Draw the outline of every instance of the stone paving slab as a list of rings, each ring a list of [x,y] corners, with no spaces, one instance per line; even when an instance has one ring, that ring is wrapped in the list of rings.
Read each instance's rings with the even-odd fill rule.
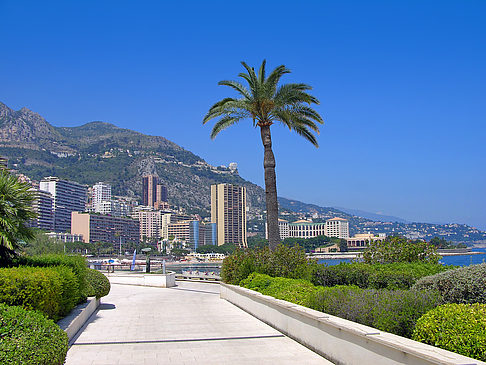
[[[219,297],[219,284],[179,282],[176,288],[156,288],[113,284],[109,295],[103,298],[99,311],[95,313],[73,341],[67,355],[66,364],[70,365],[138,364],[270,364],[276,365],[291,364],[331,364],[330,362],[245,312]]]

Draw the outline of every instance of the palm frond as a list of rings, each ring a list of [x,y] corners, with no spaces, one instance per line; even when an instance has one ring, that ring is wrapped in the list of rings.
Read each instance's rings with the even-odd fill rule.
[[[241,94],[247,99],[251,99],[251,95],[249,91],[245,86],[238,82],[229,80],[223,80],[218,83],[218,85],[228,86],[232,88]]]

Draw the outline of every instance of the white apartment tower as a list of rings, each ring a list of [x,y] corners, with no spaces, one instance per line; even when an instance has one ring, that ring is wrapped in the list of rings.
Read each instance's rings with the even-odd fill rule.
[[[111,201],[111,186],[112,185],[101,182],[99,182],[93,186],[92,193],[92,205],[94,209],[95,212],[100,213],[101,213],[101,203],[105,201]]]
[[[247,248],[247,243],[246,234],[247,230],[246,215],[246,188],[240,186],[229,184],[219,184],[215,185],[211,185],[211,223],[216,223],[217,235],[217,242],[219,246],[228,243],[233,243],[241,248]]]

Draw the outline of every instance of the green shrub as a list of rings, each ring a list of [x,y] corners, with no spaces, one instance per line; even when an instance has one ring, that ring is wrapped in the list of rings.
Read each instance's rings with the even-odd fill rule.
[[[4,304],[0,303],[0,326],[1,330],[0,339],[0,364],[36,365],[43,364],[63,364],[65,359],[68,348],[68,338],[65,332],[60,329],[52,320],[48,320],[41,314],[18,307],[10,307]]]
[[[437,253],[436,247],[426,242],[420,241],[412,241],[400,236],[392,236],[387,238],[384,240],[375,240],[370,243],[363,253],[363,258],[365,263],[375,264],[378,263],[383,264],[401,262],[424,262],[437,264],[440,258],[440,257]]]
[[[263,294],[273,296],[273,297],[295,303],[301,305],[308,306],[308,301],[311,293],[316,290],[316,287],[306,280],[302,279],[292,279],[277,277],[274,278],[268,275],[256,273],[253,273],[245,279],[241,281],[240,285],[247,288],[257,291]]]
[[[88,269],[87,276],[87,296],[94,296],[100,298],[109,294],[111,288],[110,283],[108,279],[105,275],[98,271],[93,269]]]
[[[59,315],[64,316],[68,314],[77,304],[79,300],[80,295],[79,288],[79,284],[76,276],[70,268],[66,266],[55,266],[48,269],[56,271],[60,275],[61,281],[61,300],[59,304]]]
[[[58,319],[61,308],[63,283],[60,275],[57,271],[50,268],[42,268],[20,267],[14,268],[0,269],[0,302],[13,306],[21,306],[26,309],[31,310],[38,310],[44,313],[51,318]]]
[[[416,322],[424,313],[442,303],[439,293],[432,291],[391,290],[383,289],[362,289],[355,286],[336,286],[332,287],[323,287],[312,293],[309,299],[309,307],[333,315],[405,337],[410,337]]]
[[[425,277],[415,283],[414,288],[418,290],[429,290],[431,289],[439,291],[446,303],[486,303],[486,263],[482,263],[440,273],[432,276]]]
[[[413,335],[414,340],[422,342],[464,355],[470,357],[480,360],[486,361],[486,305],[477,303],[475,304],[446,304],[433,309],[425,314],[417,321]]]
[[[320,265],[313,271],[312,282],[316,285],[324,286],[347,285],[355,285],[361,288],[371,288],[380,289],[384,288],[391,289],[409,289],[419,278],[447,270],[448,268],[442,265],[417,262],[412,263],[373,264],[357,263],[340,263],[339,265],[329,266]]]
[[[18,266],[22,265],[27,266],[39,267],[62,266],[66,266],[70,268],[76,276],[78,283],[79,292],[78,303],[86,302],[87,283],[86,278],[88,268],[84,257],[78,255],[46,254],[48,255],[31,256],[29,257],[25,256],[18,259],[15,264]]]
[[[274,251],[270,251],[269,248],[240,250],[236,250],[233,254],[224,259],[221,271],[221,275],[224,282],[237,285],[242,280],[249,276],[252,272],[256,272],[273,276],[292,278],[297,278],[310,279],[312,270],[315,265],[309,262],[303,249],[297,246],[293,247],[287,247],[283,245],[279,245]]]

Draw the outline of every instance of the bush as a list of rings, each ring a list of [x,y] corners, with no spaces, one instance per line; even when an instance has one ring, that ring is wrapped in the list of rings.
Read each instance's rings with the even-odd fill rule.
[[[411,337],[416,321],[425,313],[438,305],[442,304],[440,296],[436,291],[422,291],[400,290],[393,291],[384,289],[361,289],[356,286],[336,286],[322,288],[312,293],[309,299],[309,307],[333,315],[405,337]]]
[[[110,283],[108,279],[105,275],[98,271],[93,269],[88,269],[87,274],[87,296],[95,296],[96,298],[100,298],[105,296],[109,294],[111,288]]]
[[[18,259],[15,263],[18,267],[20,265],[38,267],[65,266],[70,267],[77,279],[79,291],[79,294],[77,303],[81,303],[86,301],[87,284],[86,277],[88,269],[85,258],[81,256],[56,254],[49,254],[47,255],[43,255],[27,257],[25,256]]]
[[[428,290],[432,289],[440,292],[445,302],[450,303],[486,303],[486,263],[482,263],[440,273],[432,276],[425,277],[415,283],[414,288],[418,290]]]
[[[314,265],[308,262],[307,258],[303,249],[297,246],[293,247],[287,247],[283,245],[279,245],[273,252],[268,248],[252,250],[237,250],[231,255],[224,259],[221,271],[221,275],[224,282],[237,285],[242,280],[248,277],[251,273],[256,272],[273,276],[292,278],[297,278],[310,279]]]
[[[378,263],[383,264],[399,262],[424,262],[437,264],[440,258],[436,251],[436,247],[428,243],[421,241],[412,241],[402,237],[394,236],[392,237],[388,237],[384,240],[375,240],[370,243],[363,253],[363,258],[365,263],[374,264]]]
[[[13,364],[34,365],[43,364],[63,364],[65,359],[68,348],[68,338],[65,332],[63,331],[51,320],[46,319],[42,314],[31,311],[27,311],[19,307],[10,307],[4,304],[0,303],[0,326],[1,330],[0,353],[0,363],[5,364]]]
[[[480,360],[486,361],[486,305],[477,303],[475,304],[448,304],[440,306],[426,313],[418,320],[412,337],[414,340],[422,342]]]
[[[319,265],[313,272],[312,281],[315,285],[325,286],[346,285],[355,285],[361,288],[390,289],[409,289],[419,278],[449,269],[442,265],[416,262],[414,263],[372,264],[358,263],[342,263],[338,265],[330,266]]]
[[[59,273],[49,268],[37,268],[21,267],[19,268],[0,269],[0,302],[13,306],[21,306],[26,309],[31,310],[38,310],[44,313],[51,318],[57,319],[59,315],[62,298],[62,280]]]
[[[307,306],[310,295],[317,288],[308,281],[303,279],[290,279],[278,277],[272,278],[271,276],[263,274],[253,273],[245,279],[241,281],[240,285],[247,288],[257,291],[263,294],[273,296],[273,297],[295,303],[301,305]]]
[[[79,289],[77,279],[69,267],[58,266],[60,267],[43,268],[23,267],[0,269],[0,302],[15,306],[21,306],[26,309],[31,310],[39,310],[51,318],[56,320],[69,313],[77,303],[79,296]]]

